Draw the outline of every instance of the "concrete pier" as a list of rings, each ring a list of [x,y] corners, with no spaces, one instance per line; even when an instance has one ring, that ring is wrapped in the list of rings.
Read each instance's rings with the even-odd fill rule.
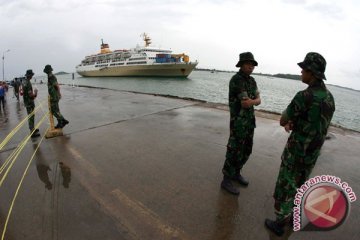
[[[103,89],[62,86],[61,113],[71,122],[63,130],[65,136],[40,140],[49,124],[48,120],[40,126],[41,138],[30,139],[11,166],[0,188],[0,233],[3,232],[7,215],[11,213],[6,229],[5,239],[24,239],[28,240],[49,239],[99,240],[140,239],[228,240],[237,239],[327,239],[359,239],[360,199],[352,203],[349,217],[344,224],[335,230],[324,232],[288,232],[281,238],[275,236],[264,228],[264,218],[274,218],[272,196],[280,164],[280,157],[288,136],[274,115],[258,112],[254,141],[253,154],[244,168],[243,175],[251,181],[247,188],[240,187],[240,197],[232,196],[220,189],[222,177],[221,169],[223,165],[229,131],[229,113],[224,106],[194,101]],[[359,158],[360,133],[331,127],[330,132],[331,139],[325,142],[319,159],[311,176],[326,174],[337,176],[348,183],[356,194],[360,197],[360,162]],[[27,114],[22,100],[18,103],[9,90],[6,109],[0,116],[0,138],[2,142]],[[27,121],[0,152],[0,165],[2,166],[24,137],[29,134]],[[47,110],[47,89],[45,85],[37,85],[40,93],[35,105],[45,102],[35,117],[37,123]],[[27,165],[38,145],[39,148],[31,162],[12,208],[11,203]],[[4,176],[6,169],[0,176]]]

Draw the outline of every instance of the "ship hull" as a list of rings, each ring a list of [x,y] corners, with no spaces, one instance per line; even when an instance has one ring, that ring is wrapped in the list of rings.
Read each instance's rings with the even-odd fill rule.
[[[76,69],[78,74],[85,77],[131,77],[135,76],[142,77],[150,77],[154,76],[159,77],[187,77],[193,70],[196,66],[197,62],[193,63],[166,63],[146,65],[128,65],[112,67],[107,67],[96,69],[90,66],[86,67],[86,66],[79,67]]]

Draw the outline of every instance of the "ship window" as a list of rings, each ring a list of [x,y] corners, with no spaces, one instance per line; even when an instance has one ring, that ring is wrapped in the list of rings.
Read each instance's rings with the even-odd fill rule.
[[[140,60],[144,60],[147,58],[142,57],[140,58],[132,58],[128,60],[130,61]]]
[[[145,64],[148,62],[144,61],[141,61],[137,62],[131,62],[127,63],[127,65],[138,64]]]
[[[95,65],[95,67],[105,67],[109,65],[107,64],[97,64],[99,65]]]
[[[110,66],[115,66],[124,65],[124,63],[114,63],[110,64]]]

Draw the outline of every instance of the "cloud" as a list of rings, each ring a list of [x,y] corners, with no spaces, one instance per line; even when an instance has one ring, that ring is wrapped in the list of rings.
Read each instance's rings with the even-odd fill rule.
[[[303,8],[312,13],[317,13],[321,15],[321,16],[325,18],[344,19],[345,15],[342,6],[344,5],[342,1],[328,0],[317,0],[313,1],[301,0],[283,0],[280,2],[290,5],[292,5]]]
[[[241,51],[252,51],[259,62],[258,72],[278,73],[278,72],[299,74],[299,70],[296,64],[310,51],[316,51],[324,55],[329,64],[328,69],[329,80],[344,77],[352,78],[346,84],[356,84],[358,71],[353,66],[358,66],[360,51],[360,20],[358,15],[360,2],[324,0],[309,1],[301,0],[254,0],[152,0],[10,0],[0,0],[0,30],[2,34],[0,40],[0,53],[9,48],[10,52],[6,54],[6,74],[8,78],[22,73],[28,68],[41,72],[45,64],[52,64],[56,69],[71,72],[85,55],[97,53],[102,39],[109,44],[112,50],[133,48],[137,44],[143,44],[140,34],[146,31],[153,40],[153,45],[169,48],[178,53],[187,52],[192,60],[199,59],[199,66],[227,70],[236,70],[235,65]]]
[[[315,12],[320,14],[324,17],[331,18],[340,19],[344,19],[345,17],[344,13],[341,7],[338,5],[330,3],[317,3],[313,4],[306,6],[306,9],[312,12]]]
[[[282,0],[283,3],[290,4],[297,4],[295,5],[302,4],[300,5],[306,4],[306,0]]]

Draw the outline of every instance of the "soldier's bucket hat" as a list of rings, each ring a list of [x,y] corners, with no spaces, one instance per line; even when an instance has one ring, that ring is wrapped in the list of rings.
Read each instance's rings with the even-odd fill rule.
[[[298,65],[303,69],[311,71],[316,77],[322,79],[326,80],[325,74],[324,74],[326,67],[326,61],[323,56],[318,53],[314,52],[310,52],[308,53],[307,53],[303,62],[299,62]]]
[[[241,66],[244,62],[248,61],[252,62],[254,66],[258,66],[258,63],[254,58],[253,54],[250,52],[244,52],[239,55],[239,60],[237,64],[236,63],[236,67],[241,67]]]
[[[27,69],[25,76],[33,76],[34,74],[32,70],[33,69],[29,69],[28,71]]]
[[[52,65],[46,65],[43,71],[45,73],[47,73],[54,70],[52,68],[51,66]]]

